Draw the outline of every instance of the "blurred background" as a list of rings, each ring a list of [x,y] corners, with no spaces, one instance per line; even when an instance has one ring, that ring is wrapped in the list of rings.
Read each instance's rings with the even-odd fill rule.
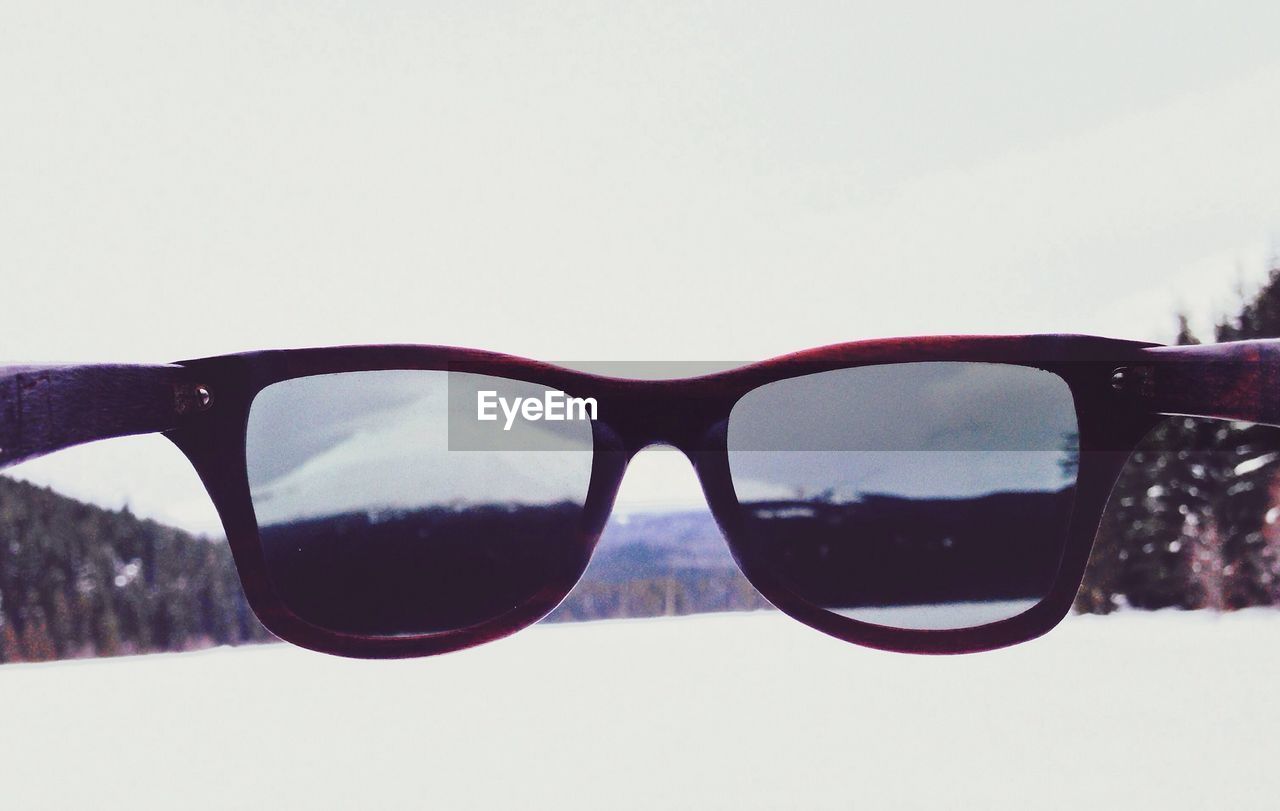
[[[1074,4],[812,3],[492,4],[123,2],[0,2],[0,361],[159,362],[252,349],[401,341],[473,346],[562,361],[682,360],[727,364],[840,341],[911,334],[1079,332],[1170,343],[1280,336],[1280,61],[1275,38],[1280,11],[1273,3]],[[172,732],[182,713],[112,710],[91,676],[62,675],[95,699],[41,732],[39,718],[66,697],[31,686],[30,673],[80,673],[15,663],[200,648],[268,639],[244,605],[211,504],[181,454],[154,435],[90,445],[10,469],[0,481],[0,662],[0,694],[34,708],[17,735],[45,745],[0,752],[15,774],[44,763],[111,778],[137,773],[139,760],[93,754],[54,735],[101,724],[134,724],[167,788],[194,781],[198,768],[160,753],[179,741],[260,793],[270,774],[246,754],[205,747],[272,713],[245,697],[253,673],[306,674],[242,658],[232,682],[197,681],[150,656],[153,694],[177,702],[189,683],[212,708],[200,734]],[[1114,493],[1076,609],[1120,628],[1137,609],[1242,609],[1280,601],[1280,434],[1269,428],[1170,419],[1135,454]],[[651,743],[666,738],[706,769],[677,773],[728,808],[786,800],[785,786],[805,781],[813,806],[846,807],[861,795],[831,775],[839,758],[862,759],[894,721],[842,715],[840,699],[775,723],[824,743],[824,765],[765,771],[765,743],[744,749],[708,730],[742,731],[714,687],[746,649],[717,647],[711,630],[678,652],[689,682],[617,672],[619,691],[659,701],[670,686],[710,703],[633,739],[576,704],[564,672],[536,668],[546,709],[505,716],[607,742],[639,774],[673,766]],[[1089,764],[1132,797],[1180,786],[1165,804],[1208,799],[1172,776],[1192,771],[1228,783],[1236,804],[1265,806],[1265,789],[1228,769],[1228,760],[1265,755],[1270,695],[1263,682],[1225,686],[1172,664],[1215,655],[1243,667],[1270,620],[1256,620],[1224,650],[1211,634],[1138,634],[1160,702],[1198,695],[1203,724],[1101,712],[1076,725],[1081,708],[1026,702],[985,739],[984,757],[1012,759],[1035,714],[1055,732],[1045,765],[1097,738],[1165,740],[1139,770],[1110,770],[1117,749],[1095,748]],[[762,601],[733,572],[684,458],[655,449],[636,458],[593,570],[551,620],[618,618],[761,608]],[[844,650],[821,659],[838,685],[884,686],[910,669],[913,686],[942,695],[975,667],[925,659],[907,665]],[[376,672],[347,670],[324,700],[341,709],[332,734],[377,740],[379,727],[356,711]],[[1098,694],[1134,699],[1134,649],[1099,643],[1084,669]],[[1080,671],[1048,666],[1079,652],[1069,631],[1031,644],[1034,674],[1045,695],[1079,689]],[[750,770],[757,790],[710,787],[720,745]],[[295,779],[339,760],[280,731],[309,754],[278,766]],[[567,756],[529,767],[547,793],[577,772]],[[942,712],[919,721],[956,740],[983,722]],[[862,775],[892,805],[925,800],[870,770]],[[382,801],[406,797],[408,766],[383,780]],[[394,700],[405,712],[430,714],[407,680]],[[1063,787],[1040,762],[1022,764],[1028,782]],[[615,766],[607,796],[625,806],[627,771]],[[760,690],[803,691],[801,667]],[[335,775],[311,799],[349,798]],[[1002,671],[992,664],[981,675],[998,705]],[[497,751],[535,758],[536,741],[522,739]],[[1214,703],[1228,690],[1257,716]],[[507,727],[474,704],[494,739]],[[451,755],[484,757],[478,736]],[[654,636],[645,661],[670,655]]]

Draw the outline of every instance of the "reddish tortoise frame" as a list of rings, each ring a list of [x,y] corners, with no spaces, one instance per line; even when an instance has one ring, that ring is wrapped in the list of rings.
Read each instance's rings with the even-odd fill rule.
[[[1165,414],[1280,424],[1280,340],[1179,347],[1077,335],[1032,335],[905,338],[856,342],[809,350],[701,377],[652,381],[604,377],[501,354],[449,347],[397,345],[249,352],[162,365],[17,366],[0,368],[0,468],[81,443],[142,433],[162,433],[181,449],[197,471],[220,514],[248,602],[267,628],[280,638],[314,650],[346,656],[376,658],[423,656],[460,649],[503,637],[544,617],[567,595],[582,574],[607,519],[628,462],[641,449],[657,443],[671,444],[690,458],[714,516],[745,576],[775,607],[818,630],[853,643],[891,651],[940,654],[984,651],[1032,639],[1052,628],[1070,611],[1109,493],[1130,452]],[[1070,388],[1078,418],[1080,455],[1067,541],[1049,594],[1021,615],[982,626],[941,631],[888,628],[835,614],[800,598],[743,543],[744,517],[730,480],[725,427],[730,410],[744,394],[768,383],[827,370],[923,361],[968,361],[1036,367],[1059,375]],[[313,375],[373,370],[441,370],[480,373],[550,386],[577,397],[595,397],[607,418],[592,422],[595,452],[575,563],[524,603],[495,618],[458,630],[392,637],[335,632],[306,623],[286,608],[267,576],[246,470],[245,434],[250,406],[256,394],[272,383]]]

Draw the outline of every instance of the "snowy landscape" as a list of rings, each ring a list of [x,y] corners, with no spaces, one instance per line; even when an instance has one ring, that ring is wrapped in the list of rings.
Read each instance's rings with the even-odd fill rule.
[[[1225,614],[1167,611],[1072,617],[1050,635],[1019,647],[976,656],[933,658],[879,653],[829,639],[774,612],[542,625],[492,645],[431,659],[369,662],[326,657],[283,645],[0,667],[0,696],[5,708],[0,760],[7,807],[540,808],[1272,808],[1280,706],[1280,613],[1268,608]]]
[[[0,348],[5,363],[158,363],[260,349],[406,343],[469,346],[564,363],[733,365],[827,344],[905,335],[1076,333],[1180,344],[1280,337],[1279,3],[861,4],[738,2],[611,4],[73,2],[4,3],[0,21]],[[1171,418],[1139,447],[1114,488],[1072,616],[1044,638],[1005,650],[962,657],[910,657],[847,645],[768,609],[733,565],[687,457],[651,447],[632,460],[611,521],[583,580],[548,621],[490,645],[434,658],[357,662],[272,643],[246,604],[215,507],[192,466],[168,439],[150,434],[81,446],[4,470],[0,492],[0,808],[535,809],[1275,809],[1280,732],[1280,429]],[[564,453],[552,482],[515,476],[499,457],[465,459],[444,475],[421,431],[430,413],[415,406],[385,425],[279,471],[254,455],[261,518],[294,519],[322,509],[423,507],[422,495],[562,498],[580,464]],[[919,480],[885,464],[872,485],[911,498],[968,474],[973,461],[956,454]],[[1028,457],[987,459],[983,474],[1058,490],[1066,470]],[[952,401],[899,397],[871,432]],[[756,476],[748,501],[795,496]],[[394,470],[377,488],[353,488],[342,466],[363,476]]]

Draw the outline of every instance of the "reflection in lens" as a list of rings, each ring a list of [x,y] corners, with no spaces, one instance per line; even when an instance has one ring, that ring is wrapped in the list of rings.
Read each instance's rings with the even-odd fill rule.
[[[833,370],[775,382],[749,392],[734,407],[728,425],[729,460],[734,488],[746,516],[746,539],[739,545],[754,564],[773,573],[797,596],[817,606],[869,623],[904,629],[954,629],[978,626],[1013,617],[1032,607],[1049,592],[1061,557],[1073,500],[1078,452],[1077,425],[1071,391],[1058,375],[1028,367],[987,363],[921,362]]]
[[[525,603],[547,587],[575,577],[585,562],[577,543],[591,472],[592,435],[590,421],[535,422],[517,419],[506,432],[497,422],[481,426],[494,437],[485,450],[455,450],[449,443],[450,421],[475,422],[474,390],[493,391],[506,398],[541,396],[546,388],[503,378],[438,371],[369,371],[296,378],[268,386],[254,398],[249,417],[246,448],[250,486],[269,578],[287,608],[299,618],[327,630],[374,636],[408,635],[460,629],[495,618]]]

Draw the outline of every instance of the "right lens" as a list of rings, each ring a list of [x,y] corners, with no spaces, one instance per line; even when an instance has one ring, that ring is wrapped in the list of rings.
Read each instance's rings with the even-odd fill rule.
[[[1061,376],[1037,368],[993,363],[919,362],[837,369],[773,382],[747,393],[733,408],[728,425],[729,464],[746,531],[734,544],[753,569],[766,571],[796,597],[835,613],[891,628],[948,630],[979,626],[1016,616],[1038,603],[1051,589],[1064,548],[1073,500],[1078,454],[1077,424],[1072,393]]]
[[[269,579],[285,605],[296,617],[323,629],[366,636],[396,636],[458,630],[497,618],[554,588],[566,592],[586,564],[587,551],[581,547],[583,509],[592,474],[592,432],[590,420],[533,421],[517,418],[482,425],[500,440],[488,449],[460,449],[451,445],[450,421],[476,428],[476,395],[483,391],[491,401],[544,397],[546,387],[498,377],[441,371],[402,370],[341,373],[291,379],[265,387],[253,401],[248,419],[246,451],[251,492]]]

